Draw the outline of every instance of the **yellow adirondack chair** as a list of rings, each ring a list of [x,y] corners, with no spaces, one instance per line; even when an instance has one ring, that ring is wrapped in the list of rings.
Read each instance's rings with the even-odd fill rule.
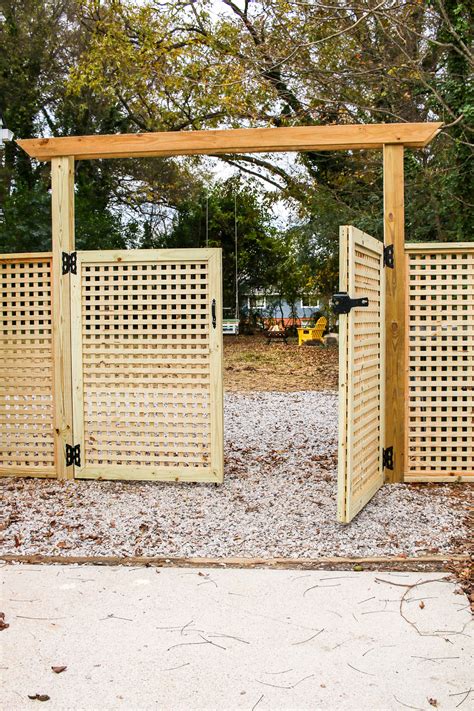
[[[314,327],[304,328],[298,328],[298,345],[301,346],[305,341],[314,340],[319,342],[324,343],[323,338],[323,334],[326,328],[327,323],[327,319],[324,317],[320,317],[316,323]]]

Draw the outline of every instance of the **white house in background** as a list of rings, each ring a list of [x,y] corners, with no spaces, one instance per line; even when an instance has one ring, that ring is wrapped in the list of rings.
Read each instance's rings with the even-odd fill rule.
[[[322,309],[322,305],[317,297],[308,296],[296,302],[295,312],[293,315],[291,306],[275,292],[266,292],[258,291],[243,295],[241,302],[241,310],[248,312],[260,312],[262,316],[287,319],[292,317],[292,315],[299,319],[307,319],[311,318],[314,312]]]
[[[251,313],[260,315],[263,319],[272,318],[279,320],[283,319],[283,325],[293,324],[293,316],[302,324],[311,319],[315,312],[323,310],[319,299],[309,297],[298,300],[293,311],[290,305],[275,292],[255,291],[249,294],[245,294],[241,297],[240,308],[241,314],[245,315]],[[235,311],[235,307],[223,307],[223,331],[224,335],[238,335],[239,331],[239,319],[233,318]]]

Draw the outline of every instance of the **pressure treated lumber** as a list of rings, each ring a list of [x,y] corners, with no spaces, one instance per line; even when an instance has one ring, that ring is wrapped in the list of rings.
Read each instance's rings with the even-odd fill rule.
[[[381,149],[384,144],[396,144],[413,148],[425,147],[439,132],[442,122],[427,123],[309,126],[168,132],[132,134],[98,135],[70,137],[25,139],[16,141],[30,156],[42,160],[68,155],[80,159],[171,156],[180,155],[331,150],[370,149]]]
[[[406,292],[409,326],[407,337],[406,450],[405,481],[435,481],[439,482],[474,481],[474,441],[473,398],[470,386],[474,378],[474,330],[472,322],[474,303],[474,247],[472,243],[435,243],[419,245],[406,244],[407,285]]]
[[[354,307],[348,314],[341,314],[339,318],[340,333],[339,433],[338,480],[338,520],[342,523],[349,523],[374,495],[384,482],[382,451],[384,444],[384,294],[383,243],[351,226],[345,226],[340,228],[340,291],[348,293],[353,299],[368,298],[368,305],[363,308]]]
[[[53,424],[53,403],[52,286],[52,254],[28,254],[0,255],[0,291],[2,295],[0,307],[0,476],[28,476],[55,477],[55,466]]]
[[[386,469],[387,480],[391,482],[403,482],[405,467],[405,435],[404,431],[406,384],[406,310],[404,232],[404,146],[390,144],[383,147],[384,198],[384,245],[393,245],[394,253],[394,268],[385,267],[386,291],[385,295],[386,323],[385,394],[385,447],[393,447],[393,470]]]
[[[53,159],[51,167],[53,275],[53,341],[54,363],[54,419],[56,474],[59,479],[73,478],[73,467],[66,468],[65,450],[66,444],[73,445],[72,416],[72,387],[71,336],[70,275],[62,275],[62,253],[74,251],[74,157],[60,157]]]
[[[448,554],[442,555],[423,555],[410,557],[394,556],[348,557],[292,558],[256,558],[234,557],[220,558],[202,557],[196,558],[192,557],[102,556],[80,556],[25,554],[8,554],[0,555],[0,560],[6,563],[82,565],[166,567],[201,568],[235,568],[248,569],[257,568],[310,570],[315,569],[357,569],[416,570],[432,569],[439,570],[452,563],[469,563],[470,555]]]
[[[205,482],[222,483],[224,474],[223,452],[222,329],[222,281],[220,249],[176,249],[172,250],[147,250],[79,251],[77,255],[77,274],[71,277],[72,380],[74,444],[81,447],[81,464],[74,467],[75,478],[97,479]]]

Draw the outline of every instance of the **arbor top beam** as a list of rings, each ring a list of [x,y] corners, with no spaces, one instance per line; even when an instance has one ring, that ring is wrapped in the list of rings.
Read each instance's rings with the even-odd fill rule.
[[[31,157],[46,161],[63,156],[71,156],[77,159],[92,159],[138,157],[162,157],[180,155],[253,153],[262,152],[359,150],[360,149],[380,149],[386,144],[397,144],[412,148],[423,148],[440,132],[442,122],[426,123],[396,123],[388,124],[305,126],[274,128],[255,128],[101,135],[25,139],[16,141]]]

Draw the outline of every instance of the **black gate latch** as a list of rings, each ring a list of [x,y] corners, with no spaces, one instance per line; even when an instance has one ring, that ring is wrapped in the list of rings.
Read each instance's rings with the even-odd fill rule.
[[[80,450],[80,445],[72,446],[66,443],[66,467],[74,465],[79,466],[81,465]]]
[[[332,298],[331,304],[333,311],[337,314],[346,314],[350,312],[352,308],[361,307],[366,307],[369,305],[369,301],[367,297],[352,299],[347,292],[339,292],[341,293],[334,294]]]

